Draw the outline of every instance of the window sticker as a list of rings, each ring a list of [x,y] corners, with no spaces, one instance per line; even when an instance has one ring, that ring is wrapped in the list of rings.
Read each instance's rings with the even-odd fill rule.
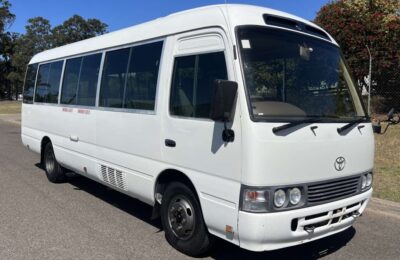
[[[241,39],[242,48],[245,49],[251,49],[251,45],[249,40],[245,39],[243,39],[242,41]]]

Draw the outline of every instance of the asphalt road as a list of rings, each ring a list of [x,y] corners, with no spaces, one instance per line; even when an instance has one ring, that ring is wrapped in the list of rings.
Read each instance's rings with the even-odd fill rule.
[[[189,258],[172,249],[166,241],[159,221],[150,221],[151,207],[131,198],[109,189],[102,185],[78,176],[71,176],[68,183],[55,185],[48,182],[43,171],[38,165],[39,156],[30,152],[22,146],[20,139],[20,129],[18,124],[4,121],[0,119],[0,259],[184,259]],[[221,240],[208,257],[218,259],[313,259],[322,257],[329,259],[400,259],[400,205],[375,200],[367,211],[352,228],[332,237],[300,246],[271,252],[257,253],[246,251]]]

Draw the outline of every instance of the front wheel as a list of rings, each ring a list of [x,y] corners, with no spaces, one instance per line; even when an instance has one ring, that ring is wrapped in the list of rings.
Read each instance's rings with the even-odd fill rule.
[[[66,175],[64,169],[60,166],[55,157],[52,145],[49,141],[45,147],[44,153],[43,156],[43,166],[45,170],[48,180],[53,183],[61,183],[66,181]]]
[[[164,230],[166,239],[169,243],[171,245],[179,251],[191,256],[201,256],[211,249],[214,240],[207,230],[203,218],[199,202],[191,189],[179,182],[173,182],[167,186],[167,188],[163,196],[161,208],[161,219]]]

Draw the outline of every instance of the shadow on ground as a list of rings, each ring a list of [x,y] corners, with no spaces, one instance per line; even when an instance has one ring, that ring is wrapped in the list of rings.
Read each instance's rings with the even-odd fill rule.
[[[317,259],[326,256],[335,252],[346,245],[354,237],[356,230],[352,227],[338,234],[316,241],[302,245],[284,249],[261,253],[253,252],[242,249],[237,246],[223,240],[218,239],[215,247],[208,256],[215,259],[309,259]],[[72,173],[68,173],[69,177],[68,182],[72,185],[74,189],[86,192],[143,221],[159,229],[160,233],[162,229],[160,220],[151,220],[152,207],[138,200],[121,193],[113,190],[99,183],[93,181],[85,177],[77,175]],[[35,165],[40,168],[39,164]]]

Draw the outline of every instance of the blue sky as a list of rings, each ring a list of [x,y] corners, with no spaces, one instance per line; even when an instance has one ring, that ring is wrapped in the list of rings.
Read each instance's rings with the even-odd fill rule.
[[[12,7],[12,12],[18,17],[9,31],[24,33],[26,22],[31,17],[41,16],[49,20],[54,27],[75,14],[81,15],[85,18],[97,18],[109,25],[109,31],[112,31],[147,21],[179,11],[201,6],[224,3],[224,0],[151,0],[144,1],[133,0],[28,0],[10,0]],[[240,1],[228,0],[227,3],[245,3],[269,7],[294,14],[306,19],[310,20],[314,19],[316,12],[330,0],[256,0]]]

